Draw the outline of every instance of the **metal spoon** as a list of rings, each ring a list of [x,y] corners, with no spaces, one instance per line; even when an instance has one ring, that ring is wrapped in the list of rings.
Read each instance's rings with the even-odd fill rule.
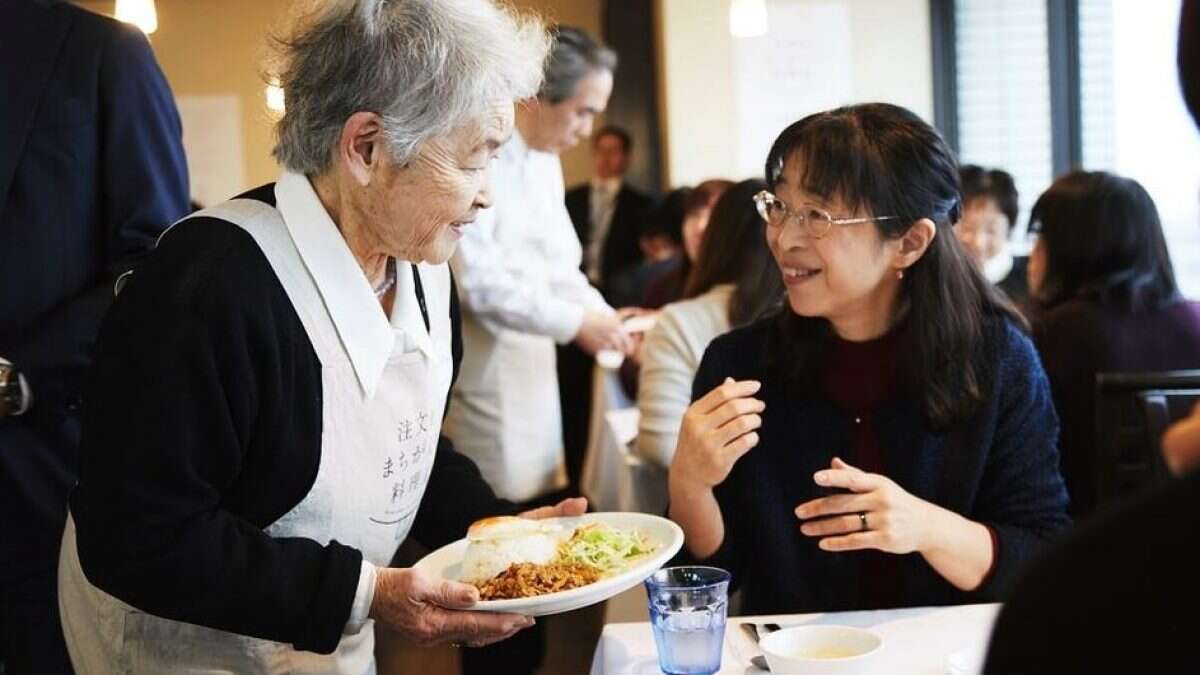
[[[758,630],[758,626],[752,623],[742,623],[741,626],[757,647],[760,639],[760,634]],[[750,661],[753,666],[764,671],[770,672],[769,666],[764,656],[760,654],[751,657]],[[763,624],[763,629],[769,634],[778,630],[782,627],[778,624],[773,623]]]

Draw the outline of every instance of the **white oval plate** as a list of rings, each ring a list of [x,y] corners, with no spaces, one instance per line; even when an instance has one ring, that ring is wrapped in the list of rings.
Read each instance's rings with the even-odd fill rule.
[[[594,522],[601,522],[620,529],[636,529],[658,546],[655,552],[638,561],[625,571],[578,588],[533,597],[479,602],[471,609],[492,612],[509,612],[532,616],[541,616],[567,612],[601,602],[641,583],[674,556],[682,546],[684,537],[682,530],[670,520],[649,514],[612,512],[586,514],[582,516],[546,520],[571,528]],[[440,548],[421,559],[414,567],[425,571],[441,579],[459,581],[461,564],[468,542],[464,538]]]

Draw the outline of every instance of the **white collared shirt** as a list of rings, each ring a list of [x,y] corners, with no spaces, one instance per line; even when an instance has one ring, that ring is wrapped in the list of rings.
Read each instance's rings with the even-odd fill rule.
[[[481,212],[475,222],[467,227],[451,262],[465,311],[471,312],[494,333],[504,329],[550,337],[562,345],[573,340],[581,325],[585,310],[611,313],[612,309],[579,269],[583,251],[565,206],[561,164],[557,155],[530,149],[517,132],[501,149],[493,173],[494,207]]]
[[[337,227],[320,201],[308,177],[285,171],[276,183],[276,207],[281,213],[302,260],[327,308],[343,348],[350,361],[365,397],[372,398],[394,349],[432,353],[432,342],[415,295],[412,264],[396,261],[396,286],[390,321],[383,313],[369,281]],[[377,568],[365,559],[361,563],[358,587],[344,631],[347,635],[359,632],[367,621],[375,590]]]
[[[282,214],[303,261],[319,291],[366,396],[372,396],[398,338],[405,339],[404,350],[415,349],[431,354],[432,345],[413,290],[412,265],[399,260],[396,265],[397,284],[390,322],[383,312],[368,279],[336,226],[319,200],[308,178],[299,174],[285,172],[276,184],[277,208]]]

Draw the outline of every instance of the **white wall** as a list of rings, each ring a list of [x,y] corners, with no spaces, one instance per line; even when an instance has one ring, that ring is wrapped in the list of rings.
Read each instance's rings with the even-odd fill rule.
[[[743,145],[754,143],[753,120],[738,114],[737,45],[728,32],[728,0],[659,0],[660,66],[662,73],[665,180],[670,185],[692,184],[709,177],[742,178],[759,175],[761,167],[744,159]],[[908,107],[926,120],[933,121],[933,103],[929,16],[927,0],[768,0],[768,12],[790,4],[824,6],[818,15],[837,15],[840,6],[848,22],[849,86],[837,104],[883,100]],[[810,32],[819,37],[828,26],[774,26],[772,30],[785,32],[766,37],[767,44],[784,35],[794,39]],[[813,112],[799,106],[797,115]],[[771,137],[783,127],[767,130]]]

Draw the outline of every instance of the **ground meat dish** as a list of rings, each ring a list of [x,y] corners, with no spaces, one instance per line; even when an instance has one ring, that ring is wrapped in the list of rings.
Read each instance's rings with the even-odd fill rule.
[[[500,600],[535,596],[572,589],[592,583],[600,578],[600,572],[589,566],[577,564],[551,564],[513,563],[504,572],[478,585],[483,600]]]

